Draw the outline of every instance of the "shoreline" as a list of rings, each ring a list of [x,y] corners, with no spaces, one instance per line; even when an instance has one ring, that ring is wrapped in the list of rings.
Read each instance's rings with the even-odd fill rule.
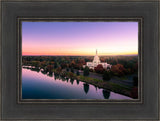
[[[138,98],[133,98],[131,95],[132,88],[129,88],[115,83],[108,81],[104,81],[102,80],[89,77],[80,75],[76,75],[75,73],[64,71],[58,71],[55,69],[53,69],[51,73],[55,75],[56,76],[60,76],[66,78],[77,80],[83,82],[87,83],[85,84],[90,84],[99,88],[105,89],[109,91],[115,92],[116,93],[121,94],[125,96],[127,96],[133,99],[137,99]],[[44,73],[41,69],[30,67],[32,66],[22,66],[22,68],[30,69],[30,70],[34,71],[38,70],[45,74],[49,73],[50,72]]]

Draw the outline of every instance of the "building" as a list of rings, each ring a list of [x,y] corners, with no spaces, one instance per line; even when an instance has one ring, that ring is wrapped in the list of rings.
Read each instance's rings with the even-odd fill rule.
[[[101,64],[102,65],[104,69],[111,68],[111,65],[109,64],[106,63],[108,62],[100,62],[99,55],[98,57],[97,51],[96,49],[96,55],[94,57],[93,62],[87,62],[85,66],[84,64],[84,67],[87,66],[91,69],[95,69],[93,68],[98,66],[97,65]]]

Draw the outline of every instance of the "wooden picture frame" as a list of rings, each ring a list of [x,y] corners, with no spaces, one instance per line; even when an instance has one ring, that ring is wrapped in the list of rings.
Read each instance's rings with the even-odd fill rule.
[[[138,19],[137,17],[131,18],[124,18],[126,17],[118,18],[113,18],[115,17],[109,18],[110,17],[96,18],[92,17],[86,18],[80,17],[82,18],[62,18],[64,17],[56,18],[52,17],[48,18],[49,17],[41,18],[37,17],[31,18],[22,17],[18,17],[17,19],[18,27],[19,29],[17,30],[18,36],[18,45],[19,51],[17,51],[18,55],[17,62],[17,67],[19,70],[19,74],[18,72],[19,77],[18,82],[18,98],[17,96],[18,103],[63,103],[78,103],[76,102],[85,103],[91,103],[89,102],[96,103],[118,103],[139,103],[143,103],[142,90],[142,72],[142,67],[140,66],[143,60],[142,58],[142,54],[141,50],[142,50],[143,41],[139,41],[142,40],[142,34],[143,18],[139,17]],[[136,99],[129,99],[131,100],[123,99],[112,99],[108,100],[104,99],[105,100],[99,99],[94,100],[92,99],[53,99],[22,99],[22,67],[21,69],[22,61],[21,63],[22,59],[22,22],[58,22],[56,21],[61,22],[83,22],[117,22],[137,22],[138,24],[138,41],[139,45],[138,52],[139,50],[138,59],[139,61],[138,66],[139,64],[138,71],[139,79],[138,88],[138,98]]]
[[[15,1],[7,0],[1,2],[1,26],[2,24],[1,33],[2,38],[1,45],[1,58],[2,62],[1,69],[1,88],[2,86],[1,95],[1,119],[4,120],[74,120],[129,120],[133,119],[138,120],[158,120],[159,116],[159,111],[158,106],[159,101],[158,96],[159,92],[158,88],[159,80],[159,59],[158,61],[159,55],[159,40],[158,36],[159,14],[158,16],[159,9],[158,7],[159,1],[89,1],[54,1],[50,0],[46,1],[40,0],[31,1],[19,0]],[[118,20],[137,19],[139,22],[139,66],[140,74],[139,72],[140,84],[140,98],[135,101],[111,101],[89,100],[61,100],[59,101],[55,100],[49,101],[51,100],[27,101],[20,100],[19,96],[21,75],[21,36],[20,32],[21,28],[20,24],[21,20],[27,20],[32,20],[69,20],[69,19],[74,21],[75,19],[81,21],[84,19],[91,20],[107,20],[105,19]]]

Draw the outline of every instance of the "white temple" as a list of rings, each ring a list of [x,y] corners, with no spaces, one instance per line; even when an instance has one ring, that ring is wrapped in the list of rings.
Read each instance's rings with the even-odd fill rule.
[[[97,49],[96,51],[96,55],[94,57],[93,62],[87,62],[85,66],[87,66],[91,69],[95,69],[93,68],[98,66],[97,65],[101,64],[105,70],[106,68],[107,70],[107,67],[111,68],[111,65],[109,64],[106,63],[108,62],[100,62],[100,60],[97,53]]]

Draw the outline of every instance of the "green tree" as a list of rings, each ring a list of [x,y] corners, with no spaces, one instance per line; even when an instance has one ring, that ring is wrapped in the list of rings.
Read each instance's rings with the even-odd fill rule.
[[[84,76],[88,76],[89,74],[89,67],[87,65],[84,69],[83,74]]]
[[[58,66],[58,65],[55,61],[54,66],[55,70]]]
[[[32,61],[32,66],[38,67],[39,65],[39,61]]]
[[[66,71],[69,72],[69,68],[67,68]]]
[[[110,71],[105,71],[103,75],[103,80],[105,81],[109,81],[111,79],[111,75]]]
[[[72,68],[71,67],[71,72],[74,73],[74,69]]]
[[[78,76],[80,75],[78,70],[76,73]]]

